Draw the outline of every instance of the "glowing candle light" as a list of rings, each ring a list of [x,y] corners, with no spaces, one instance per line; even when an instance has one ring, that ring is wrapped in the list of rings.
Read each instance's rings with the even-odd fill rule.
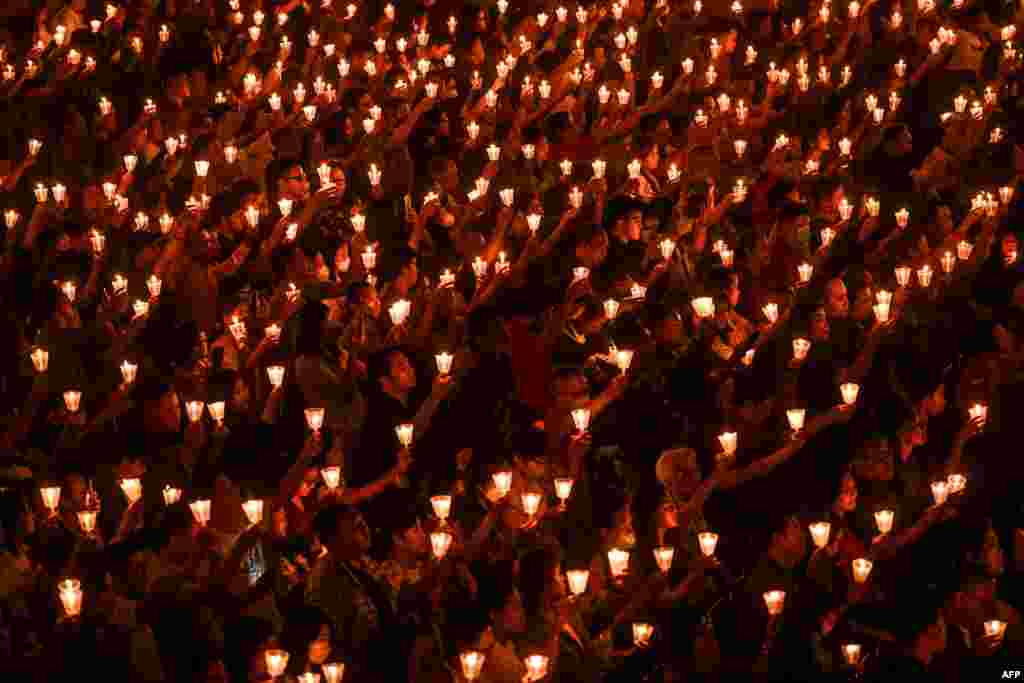
[[[325,409],[321,407],[314,407],[312,408],[305,408],[304,413],[307,425],[314,435],[314,436],[318,436],[323,426],[325,417]]]
[[[696,315],[700,319],[709,319],[715,315],[715,305],[713,297],[697,297],[692,300],[691,304]]]
[[[440,561],[446,556],[450,549],[453,538],[449,533],[442,531],[430,533],[430,539],[432,552],[435,558]]]
[[[575,426],[577,433],[582,434],[587,432],[590,423],[591,413],[589,409],[585,408],[578,408],[571,411],[571,417]]]
[[[285,367],[280,365],[275,365],[267,367],[268,380],[273,388],[280,388],[283,384],[285,372]]]
[[[616,578],[624,576],[628,570],[630,556],[629,552],[619,548],[612,548],[607,554],[611,576]]]
[[[781,590],[772,590],[764,593],[763,598],[770,616],[777,616],[782,613],[784,607],[786,592]]]
[[[65,406],[68,412],[73,414],[79,411],[82,394],[82,392],[77,390],[68,390],[63,393],[63,396]]]
[[[77,579],[67,579],[62,581],[58,585],[58,593],[64,610],[67,617],[72,618],[77,617],[81,612],[82,602],[83,596],[81,588],[81,582]]]
[[[943,505],[947,499],[949,492],[948,482],[944,480],[940,480],[931,483],[931,490],[935,506]]]
[[[197,524],[201,527],[206,527],[210,520],[211,516],[211,501],[208,499],[199,499],[189,503],[190,509]]]
[[[653,549],[653,552],[657,565],[662,573],[668,573],[670,570],[674,559],[675,549],[670,546],[658,546]]]
[[[698,533],[698,538],[700,549],[704,556],[709,558],[714,556],[719,538],[718,534],[708,531]]]
[[[430,498],[430,502],[435,515],[442,523],[446,523],[450,513],[453,498],[449,495],[437,495]]]
[[[44,506],[49,512],[51,517],[56,516],[61,494],[61,486],[47,486],[40,488],[40,495]]]
[[[333,465],[322,468],[320,472],[322,478],[326,486],[330,490],[335,490],[339,488],[341,481],[341,466]]]
[[[130,506],[142,498],[142,485],[140,479],[133,477],[120,479],[119,484]]]
[[[846,643],[842,645],[842,651],[845,662],[850,666],[853,667],[857,666],[860,660],[862,651],[862,647],[860,644],[852,643]]]
[[[567,501],[571,495],[574,483],[573,478],[564,477],[554,478],[555,491],[556,496],[560,501],[562,509],[565,509]]]
[[[404,448],[408,448],[412,445],[414,426],[412,423],[404,423],[399,425],[395,429],[396,435],[399,441]]]
[[[820,521],[809,525],[809,530],[812,537],[812,541],[817,549],[823,549],[828,545],[831,527],[830,523],[824,521]]]
[[[480,676],[484,664],[486,660],[486,656],[482,653],[478,651],[469,651],[460,653],[460,662],[463,676],[468,682],[476,681]]]
[[[278,649],[270,649],[265,651],[265,661],[267,672],[273,679],[282,676],[286,670],[290,655],[288,652]]]
[[[615,319],[619,310],[620,306],[619,302],[614,299],[610,298],[603,301],[603,307],[606,318],[609,320]]]
[[[806,412],[805,409],[800,408],[798,409],[789,409],[786,411],[787,419],[791,428],[794,433],[798,433],[804,428]]]
[[[875,522],[880,534],[885,535],[891,532],[894,522],[894,518],[895,512],[890,509],[883,509],[875,512],[874,515]]]
[[[654,626],[648,623],[642,622],[632,624],[634,643],[637,647],[645,647],[649,644],[654,632]]]
[[[865,583],[869,576],[873,566],[873,563],[869,560],[865,558],[857,558],[852,561],[852,572],[855,583]]]

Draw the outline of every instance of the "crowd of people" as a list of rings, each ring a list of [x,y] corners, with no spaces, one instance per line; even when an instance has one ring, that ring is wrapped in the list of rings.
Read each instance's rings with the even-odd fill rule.
[[[977,680],[1022,660],[1024,524],[1016,415],[1024,398],[1024,277],[1019,248],[1024,3],[1013,0],[486,0],[154,0],[17,0],[0,7],[0,202],[5,228],[0,266],[0,668],[17,681],[63,681],[85,674],[121,682],[669,682],[743,674],[754,680]]]

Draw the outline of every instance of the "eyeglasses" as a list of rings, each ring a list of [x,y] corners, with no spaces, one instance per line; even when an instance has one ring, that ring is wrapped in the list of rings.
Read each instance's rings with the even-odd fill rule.
[[[289,181],[302,182],[306,182],[307,180],[306,176],[303,174],[295,176],[288,176],[283,179]]]

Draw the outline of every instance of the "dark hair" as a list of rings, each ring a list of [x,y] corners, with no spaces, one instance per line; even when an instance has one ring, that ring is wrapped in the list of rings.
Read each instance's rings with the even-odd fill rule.
[[[560,562],[560,558],[555,550],[545,547],[530,550],[520,559],[519,570],[519,589],[522,597],[524,608],[528,618],[534,618],[541,615],[545,605],[544,601],[551,579]]]
[[[265,171],[265,188],[268,195],[276,195],[279,181],[285,176],[287,171],[296,167],[302,167],[301,160],[293,158],[283,158],[271,161],[268,165]]]
[[[300,673],[306,662],[305,654],[311,642],[318,639],[321,627],[326,624],[331,627],[331,622],[323,611],[315,607],[303,604],[293,606],[285,615],[287,620],[280,636],[281,648],[292,654],[289,664],[289,671],[293,673]],[[333,628],[330,640],[333,640]]]
[[[359,514],[357,509],[352,506],[338,503],[329,506],[319,511],[313,519],[312,526],[314,532],[322,544],[326,545],[337,537],[339,522],[348,517],[353,517]]]

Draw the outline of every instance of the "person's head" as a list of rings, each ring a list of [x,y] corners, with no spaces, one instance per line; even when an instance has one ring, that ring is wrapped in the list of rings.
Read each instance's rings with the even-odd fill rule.
[[[608,235],[601,227],[590,225],[580,225],[575,248],[575,258],[578,263],[589,268],[593,269],[599,266],[606,260],[608,251]]]
[[[869,440],[864,446],[857,465],[857,476],[866,481],[888,482],[892,480],[895,475],[895,459],[888,438],[881,436]]]
[[[848,295],[848,291],[845,284],[841,278],[834,278],[828,282],[826,293],[826,308],[829,316],[835,319],[842,319],[848,317],[850,306]]]
[[[226,626],[224,631],[225,651],[224,661],[232,683],[245,683],[265,680],[268,676],[265,658],[265,650],[277,648],[278,644],[272,624],[266,620],[254,617],[243,617],[237,621]]]
[[[684,341],[686,332],[685,324],[680,314],[671,307],[659,306],[651,306],[648,317],[650,331],[658,345],[670,348],[678,346]]]
[[[430,164],[430,170],[432,179],[439,185],[446,190],[451,191],[458,187],[459,181],[459,172],[457,164],[452,160],[445,157],[435,157]]]
[[[884,148],[888,156],[901,157],[911,153],[913,149],[913,139],[910,129],[905,125],[899,125],[887,130],[884,135]]]
[[[568,410],[589,399],[590,395],[590,388],[587,380],[581,369],[574,367],[557,369],[552,381],[552,392],[556,406],[563,406]]]
[[[369,528],[361,513],[354,507],[341,504],[334,504],[319,511],[313,521],[313,529],[321,543],[331,555],[340,559],[352,559],[360,557],[369,551],[371,539]]]
[[[418,261],[417,254],[407,247],[403,249],[399,249],[394,256],[396,269],[394,283],[399,292],[405,292],[415,287],[419,278]]]
[[[526,618],[531,620],[541,617],[556,604],[560,596],[561,574],[560,576],[561,561],[557,551],[549,547],[540,547],[531,550],[522,557],[519,564],[519,579],[518,584]]]
[[[800,562],[806,553],[807,541],[803,526],[798,518],[794,516],[788,516],[782,526],[772,534],[771,550],[777,562],[788,567],[794,566]]]
[[[375,288],[366,282],[358,281],[351,284],[347,292],[347,303],[350,309],[366,313],[370,315],[374,319],[378,318],[381,312],[381,302]]]
[[[371,377],[385,393],[403,395],[415,388],[417,381],[415,369],[407,355],[401,350],[392,348],[381,351],[372,359]]]
[[[827,311],[823,308],[817,308],[811,315],[809,326],[810,337],[813,342],[825,342],[829,340],[830,330],[830,326]]]
[[[523,633],[526,629],[526,622],[522,597],[516,585],[514,567],[511,562],[498,562],[480,576],[480,594],[491,621],[503,636]]]
[[[941,414],[946,408],[946,400],[945,383],[940,383],[934,390],[924,397],[921,404],[921,412],[923,417],[935,417]]]
[[[294,673],[300,673],[307,664],[315,670],[325,663],[330,655],[333,636],[331,622],[322,611],[314,607],[303,605],[298,607],[294,607],[285,614],[286,623],[280,638],[281,648],[290,653],[289,670]]]
[[[636,241],[640,239],[643,225],[643,212],[640,206],[635,204],[626,204],[619,208],[613,220],[613,232],[618,239],[625,242]]]
[[[298,160],[280,160],[269,164],[267,172],[267,189],[275,193],[277,197],[299,202],[307,200],[310,193],[310,184],[304,169]]]

